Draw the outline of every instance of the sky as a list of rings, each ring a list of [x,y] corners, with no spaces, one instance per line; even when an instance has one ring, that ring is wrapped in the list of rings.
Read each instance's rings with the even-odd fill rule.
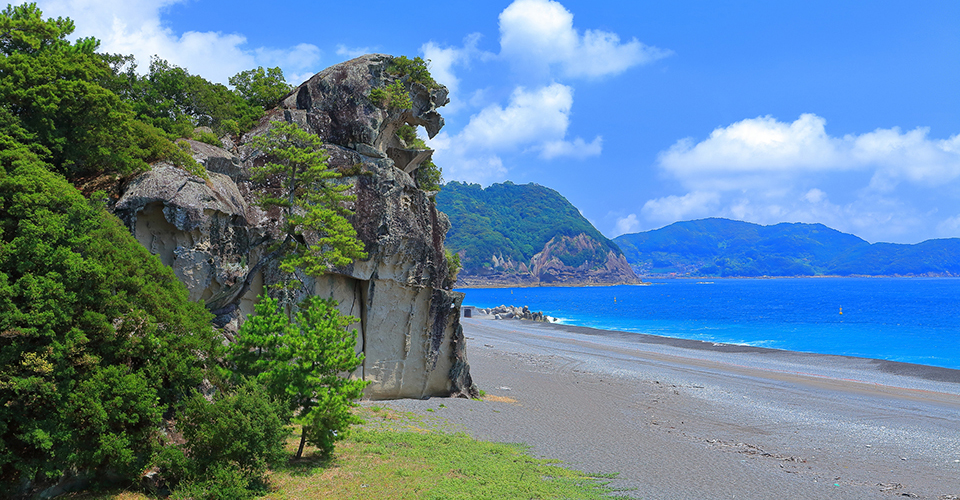
[[[682,220],[722,217],[763,224],[786,222],[820,223],[874,242],[914,243],[933,238],[960,237],[960,1],[886,1],[644,1],[563,0],[364,2],[285,0],[39,0],[38,5],[47,17],[68,16],[77,24],[76,36],[96,36],[104,52],[135,55],[144,70],[153,54],[218,83],[247,68],[280,66],[289,82],[296,85],[328,66],[371,52],[429,58],[432,76],[450,89],[452,102],[440,110],[447,126],[429,142],[446,181],[537,183],[559,191],[608,237],[654,229]]]

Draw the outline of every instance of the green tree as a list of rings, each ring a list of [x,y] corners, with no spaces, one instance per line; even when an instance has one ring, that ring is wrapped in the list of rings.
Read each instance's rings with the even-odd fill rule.
[[[264,209],[279,208],[283,214],[285,236],[281,243],[284,256],[280,269],[293,274],[298,268],[310,276],[318,276],[327,272],[330,266],[344,266],[359,258],[366,258],[362,243],[358,240],[356,231],[347,219],[350,213],[345,204],[355,198],[344,193],[351,186],[336,181],[341,175],[326,165],[327,154],[319,137],[300,128],[297,124],[276,122],[267,133],[250,142],[268,158],[268,162],[255,170],[252,178],[259,183],[276,178],[281,188],[278,195],[262,194],[258,201]]]
[[[259,107],[265,110],[275,107],[281,99],[292,91],[293,87],[285,81],[282,70],[278,67],[270,68],[266,70],[262,67],[244,71],[229,78],[229,82],[235,89],[250,105]]]
[[[45,158],[57,171],[72,176],[99,172],[107,170],[125,173],[146,168],[146,164],[130,152],[134,137],[130,128],[131,110],[116,94],[100,85],[110,77],[110,68],[94,51],[99,43],[93,39],[81,39],[72,44],[65,38],[74,31],[74,22],[62,18],[43,20],[41,11],[33,3],[7,7],[0,14],[0,106],[17,119],[22,127],[31,134],[31,140],[45,147]]]
[[[339,313],[333,300],[309,296],[300,302],[295,314],[290,307],[282,311],[276,300],[264,295],[255,307],[255,313],[243,324],[231,349],[231,359],[240,375],[255,377],[268,387],[269,392],[288,401],[290,413],[303,427],[297,457],[301,456],[305,442],[317,445],[325,455],[332,451],[334,442],[357,420],[350,411],[354,400],[360,397],[366,381],[349,379],[346,375],[362,363],[364,355],[355,353],[356,331],[348,332],[347,326],[359,320]],[[254,179],[261,182],[275,179],[281,188],[276,195],[262,194],[259,203],[264,209],[279,208],[284,218],[284,237],[278,250],[284,255],[279,268],[292,275],[301,272],[311,276],[320,276],[332,266],[342,266],[366,255],[353,227],[346,218],[350,213],[344,204],[353,198],[345,194],[350,185],[335,182],[340,174],[328,168],[321,139],[291,123],[275,123],[272,129],[252,142],[270,160],[255,171]]]
[[[238,375],[254,377],[265,385],[269,393],[288,402],[288,416],[293,416],[293,421],[302,425],[301,439],[296,456],[301,458],[305,443],[309,442],[319,448],[324,455],[332,452],[335,441],[344,437],[350,425],[361,421],[350,410],[368,382],[344,376],[363,364],[364,355],[355,353],[357,330],[348,330],[349,325],[358,321],[355,317],[343,315],[338,311],[335,300],[309,296],[299,304],[299,311],[293,316],[284,313],[277,300],[264,295],[255,306],[255,313],[243,324],[231,349],[231,358],[236,365]]]
[[[197,75],[192,75],[184,69],[157,57],[151,59],[149,72],[142,76],[136,74],[135,67],[125,56],[109,55],[101,57],[111,63],[113,74],[110,87],[130,103],[139,119],[163,130],[172,138],[191,137],[195,126],[208,126],[221,133],[235,133],[252,128],[263,114],[263,110],[258,106],[251,105],[239,94],[222,85],[212,83]]]
[[[91,471],[112,470],[132,480],[155,452],[161,415],[200,382],[206,372],[203,360],[218,356],[219,346],[203,306],[187,300],[187,291],[174,275],[132,237],[124,226],[97,203],[87,200],[63,178],[51,172],[29,148],[0,133],[0,144],[6,146],[0,156],[0,401],[0,492],[10,492],[23,484],[40,483],[60,476],[65,470]]]

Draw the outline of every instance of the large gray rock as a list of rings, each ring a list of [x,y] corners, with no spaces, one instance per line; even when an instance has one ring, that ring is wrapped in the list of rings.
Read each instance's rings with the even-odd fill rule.
[[[387,148],[405,149],[394,133],[401,124],[423,125],[432,137],[444,123],[436,109],[447,102],[445,87],[428,91],[424,86],[401,79],[409,90],[415,107],[411,110],[383,110],[369,102],[369,90],[397,80],[385,71],[390,56],[372,54],[326,69],[302,85],[231,148],[237,153],[191,141],[194,157],[208,168],[209,180],[198,178],[170,165],[160,164],[127,184],[114,208],[140,242],[162,259],[188,287],[192,299],[204,299],[229,339],[253,309],[258,296],[281,279],[277,256],[270,252],[270,244],[280,236],[280,213],[262,211],[255,203],[258,193],[268,187],[250,181],[250,170],[264,162],[262,155],[248,144],[252,138],[264,133],[277,121],[292,122],[323,137],[330,157],[328,164],[346,174],[340,179],[356,197],[351,220],[370,257],[314,279],[306,278],[302,292],[338,299],[342,312],[358,317],[358,351],[365,353],[365,361],[354,375],[371,381],[364,394],[371,399],[441,396],[477,396],[466,359],[465,342],[459,322],[462,294],[451,291],[443,245],[449,222],[425,192],[417,188],[412,176],[416,166],[399,169],[387,155]],[[403,157],[430,157],[419,150]]]

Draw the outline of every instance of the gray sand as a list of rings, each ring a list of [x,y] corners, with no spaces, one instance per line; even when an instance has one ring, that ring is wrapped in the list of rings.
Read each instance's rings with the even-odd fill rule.
[[[620,473],[611,486],[630,488],[629,496],[647,499],[846,499],[897,498],[960,499],[960,371],[889,362],[668,339],[522,321],[476,318],[462,319],[473,380],[492,397],[485,401],[446,399],[365,402],[445,419],[452,427],[484,440],[527,443],[535,456],[561,459],[565,465],[589,472]]]

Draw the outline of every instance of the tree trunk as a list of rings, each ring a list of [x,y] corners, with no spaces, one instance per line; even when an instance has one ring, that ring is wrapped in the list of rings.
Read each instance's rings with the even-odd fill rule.
[[[298,450],[296,456],[297,460],[301,458],[305,443],[306,433],[305,428],[301,428],[301,438]]]

